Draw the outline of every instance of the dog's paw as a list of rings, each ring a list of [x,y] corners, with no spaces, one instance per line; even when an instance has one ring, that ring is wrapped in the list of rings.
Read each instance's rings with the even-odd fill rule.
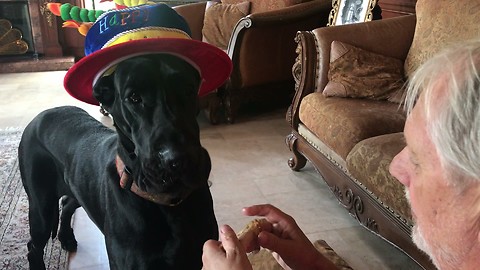
[[[77,246],[78,246],[77,242],[74,238],[73,240],[63,241],[61,241],[61,245],[62,249],[63,249],[69,252],[75,252],[77,250]]]
[[[77,249],[77,242],[73,233],[73,230],[71,229],[67,229],[63,231],[61,229],[58,236],[59,240],[61,244],[62,249],[63,249],[69,252],[75,252]]]
[[[43,249],[40,249],[36,248],[32,241],[27,242],[28,252],[27,256],[29,264],[29,269],[32,270],[46,270],[45,265],[43,259],[43,253],[44,255]]]

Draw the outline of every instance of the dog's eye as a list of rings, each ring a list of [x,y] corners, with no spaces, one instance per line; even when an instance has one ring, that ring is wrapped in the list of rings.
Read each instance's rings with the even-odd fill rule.
[[[138,103],[142,101],[141,97],[139,97],[141,96],[135,93],[132,93],[128,98],[129,101],[133,103]]]

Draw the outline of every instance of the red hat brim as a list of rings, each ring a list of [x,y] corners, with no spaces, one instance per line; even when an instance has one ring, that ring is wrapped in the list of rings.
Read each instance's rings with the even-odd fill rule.
[[[226,53],[220,49],[210,44],[190,39],[174,38],[151,38],[147,39],[134,40],[101,49],[83,58],[71,67],[67,72],[64,79],[64,86],[67,92],[75,98],[84,102],[94,105],[99,105],[99,103],[93,96],[93,87],[94,79],[102,72],[120,59],[124,60],[138,55],[164,53],[168,53],[179,56],[185,59],[195,66],[199,71],[203,81],[198,93],[199,96],[203,96],[213,91],[222,85],[229,77],[232,71],[232,62]]]

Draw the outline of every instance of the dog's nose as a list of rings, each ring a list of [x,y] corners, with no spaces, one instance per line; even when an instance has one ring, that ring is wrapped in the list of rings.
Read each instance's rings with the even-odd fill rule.
[[[160,159],[161,167],[168,169],[169,169],[173,172],[179,172],[185,167],[184,164],[184,160],[181,155],[173,153],[172,151],[168,150],[158,151],[158,158]]]

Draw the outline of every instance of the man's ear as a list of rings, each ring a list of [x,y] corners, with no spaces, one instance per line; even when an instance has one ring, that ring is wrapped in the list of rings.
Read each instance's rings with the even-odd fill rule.
[[[108,107],[112,106],[115,98],[114,79],[113,81],[114,75],[114,74],[106,76],[100,78],[96,83],[93,88],[93,95],[103,106]]]

